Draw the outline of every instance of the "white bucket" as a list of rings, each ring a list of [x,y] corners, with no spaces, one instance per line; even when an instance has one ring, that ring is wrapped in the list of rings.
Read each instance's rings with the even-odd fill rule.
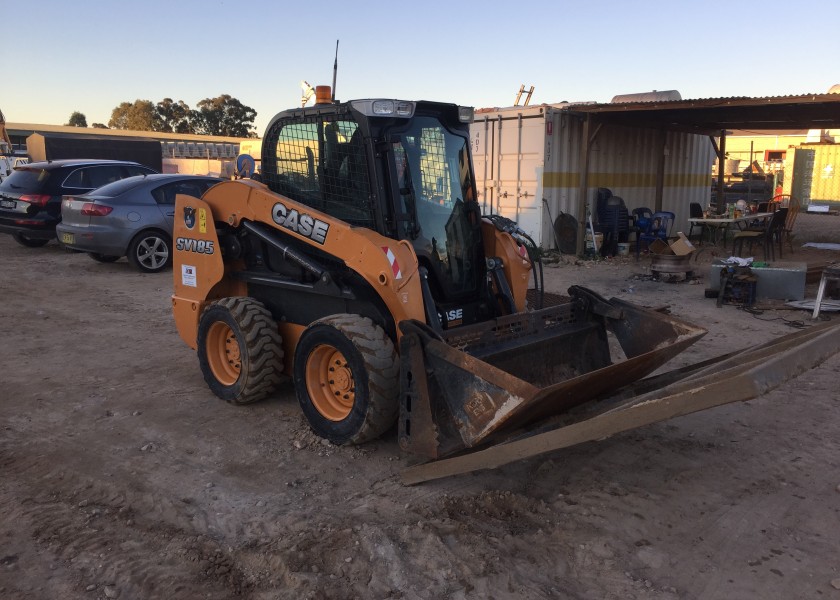
[[[625,256],[629,255],[630,245],[629,243],[617,243],[617,254],[621,256]]]
[[[591,233],[587,233],[585,237],[585,249],[588,251],[594,251],[595,249]],[[597,245],[599,251],[603,244],[603,233],[596,233],[595,238]]]

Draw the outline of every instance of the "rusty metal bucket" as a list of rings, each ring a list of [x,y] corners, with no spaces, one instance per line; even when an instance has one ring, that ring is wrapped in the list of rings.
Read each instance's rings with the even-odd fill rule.
[[[615,299],[607,300],[584,288],[572,287],[570,302],[538,311],[504,317],[491,322],[457,329],[444,338],[417,322],[401,322],[402,391],[399,439],[401,447],[412,454],[434,459],[485,443],[533,422],[568,411],[572,407],[607,395],[648,375],[703,336],[706,330],[665,314]]]

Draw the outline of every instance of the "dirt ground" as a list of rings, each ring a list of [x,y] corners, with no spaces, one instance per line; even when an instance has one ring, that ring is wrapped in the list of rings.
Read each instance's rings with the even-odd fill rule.
[[[0,599],[372,598],[480,599],[747,599],[788,600],[840,597],[840,354],[758,399],[726,406],[487,471],[405,488],[397,476],[407,463],[393,433],[363,447],[333,447],[309,433],[289,383],[275,397],[252,406],[234,407],[214,398],[202,379],[195,354],[178,338],[170,312],[171,274],[139,275],[124,261],[104,265],[51,244],[41,249],[22,248],[5,235],[0,236],[0,399]],[[672,363],[677,366],[759,343],[794,331],[789,322],[810,323],[806,311],[768,310],[756,315],[704,298],[705,281],[664,282],[649,278],[648,259],[621,258],[595,262],[566,259],[545,271],[549,291],[563,293],[573,283],[649,306],[668,305],[674,314],[709,328],[709,334]],[[840,216],[800,215],[796,241],[840,241]],[[838,251],[797,249],[791,260],[817,262],[840,260]],[[700,276],[719,249],[706,249],[695,263]]]

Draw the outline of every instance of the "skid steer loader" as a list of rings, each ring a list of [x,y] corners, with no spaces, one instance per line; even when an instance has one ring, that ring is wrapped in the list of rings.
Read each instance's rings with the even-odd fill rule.
[[[262,142],[261,181],[245,180],[218,183],[199,199],[179,195],[176,201],[173,310],[180,336],[196,351],[204,378],[214,394],[233,404],[246,404],[268,396],[284,376],[292,378],[301,409],[315,433],[337,444],[368,442],[398,423],[399,446],[421,461],[467,460],[439,471],[447,473],[489,466],[708,407],[690,397],[609,407],[593,416],[590,405],[611,397],[636,398],[641,380],[705,334],[705,330],[670,316],[573,286],[568,295],[545,302],[536,246],[514,222],[496,215],[482,215],[476,198],[468,131],[473,109],[426,101],[368,100],[333,102],[322,86],[315,106],[281,112],[270,122]],[[660,387],[697,379],[700,367],[660,381]],[[469,451],[507,448],[512,452],[475,461]],[[438,476],[428,469],[405,477],[410,483]]]

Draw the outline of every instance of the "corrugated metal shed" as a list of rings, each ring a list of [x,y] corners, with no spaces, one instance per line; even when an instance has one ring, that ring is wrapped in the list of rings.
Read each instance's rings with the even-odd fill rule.
[[[480,202],[484,211],[501,214],[517,221],[524,230],[546,249],[554,244],[552,222],[562,213],[571,214],[580,221],[585,213],[580,211],[581,198],[583,121],[563,105],[481,111],[471,129],[474,164]],[[624,199],[629,210],[642,206],[654,208],[660,151],[665,154],[664,199],[661,208],[678,214],[676,226],[680,231],[687,227],[689,202],[709,203],[711,181],[710,169],[714,158],[714,150],[707,136],[620,126],[606,126],[600,130],[590,156],[586,200],[592,203],[597,188],[605,187]]]
[[[559,210],[573,215],[580,221],[579,251],[582,247],[585,207],[598,187],[609,187],[615,195],[622,196],[630,209],[644,205],[656,210],[671,210],[677,214],[677,228],[687,224],[689,202],[708,203],[711,182],[710,169],[712,160],[724,158],[726,134],[731,129],[772,130],[830,129],[840,127],[840,94],[805,94],[764,98],[736,97],[680,100],[655,98],[651,101],[639,100],[636,95],[620,96],[615,99],[632,100],[605,104],[591,103],[549,105],[478,110],[471,132],[480,199],[485,207],[519,220],[524,229],[539,238],[543,246],[551,246],[549,209],[555,219]],[[533,133],[542,128],[543,148]]]

